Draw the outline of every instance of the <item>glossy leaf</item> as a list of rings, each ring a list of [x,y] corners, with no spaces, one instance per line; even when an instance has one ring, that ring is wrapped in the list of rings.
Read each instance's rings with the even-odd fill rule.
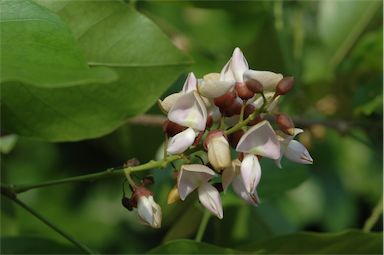
[[[20,81],[27,84],[42,87],[51,88],[84,84],[91,82],[105,83],[117,79],[116,73],[111,69],[103,67],[93,68],[89,68],[83,55],[68,27],[59,17],[48,10],[34,3],[27,0],[19,0],[15,1],[1,1],[1,11],[0,16],[1,32],[2,36],[1,41],[1,82],[8,81]]]
[[[37,237],[21,236],[15,237],[1,237],[1,253],[4,254],[65,254],[76,254],[83,253],[78,248],[71,246],[62,244],[52,240],[44,238]]]
[[[113,68],[117,73],[119,77],[118,81],[107,84],[89,84],[82,86],[55,89],[55,90],[33,87],[17,82],[9,82],[2,85],[3,119],[2,123],[7,131],[26,136],[36,137],[52,141],[70,141],[96,137],[109,133],[125,122],[126,119],[146,111],[176,78],[184,70],[186,65],[190,63],[190,59],[176,49],[165,35],[148,19],[126,4],[116,1],[59,1],[38,1],[53,9],[69,26],[84,53],[88,63],[93,66],[105,66]]]

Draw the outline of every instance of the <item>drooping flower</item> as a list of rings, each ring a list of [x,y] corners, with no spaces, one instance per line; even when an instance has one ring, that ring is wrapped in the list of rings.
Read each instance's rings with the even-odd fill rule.
[[[280,156],[280,144],[277,137],[275,132],[268,121],[264,120],[254,126],[247,131],[241,138],[236,148],[236,151],[241,152],[258,155],[266,157],[273,159],[278,159]]]
[[[196,137],[196,132],[192,129],[194,128],[189,128],[171,137],[171,138],[168,143],[167,149],[167,153],[172,155],[173,154],[178,154],[182,153],[190,147],[194,142]]]
[[[226,137],[224,135],[224,131],[216,131],[210,132],[207,136],[204,142],[204,144],[208,152],[208,160],[215,170],[219,170],[224,168],[230,165],[231,163],[231,158],[229,144]]]
[[[244,186],[246,190],[249,194],[253,194],[254,193],[259,182],[261,177],[261,168],[258,159],[255,155],[251,154],[247,154],[241,163],[240,170],[240,174],[243,181]]]
[[[136,187],[132,196],[131,200],[133,204],[137,209],[138,216],[142,223],[150,226],[154,228],[160,228],[161,224],[162,212],[160,207],[154,200],[151,192],[143,186],[138,186],[140,187]]]
[[[210,211],[214,214],[221,219],[223,218],[223,212],[220,195],[217,189],[208,182],[216,175],[214,171],[208,167],[203,165],[197,164],[190,164],[188,165],[183,165],[180,170],[178,175],[177,184],[178,190],[181,200],[185,200],[188,195],[196,189],[198,190],[198,194],[200,202]]]

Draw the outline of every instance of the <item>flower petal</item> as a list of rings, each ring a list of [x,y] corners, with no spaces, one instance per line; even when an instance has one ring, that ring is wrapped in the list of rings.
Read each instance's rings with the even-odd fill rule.
[[[256,206],[260,203],[260,201],[256,191],[255,192],[251,194],[247,192],[242,179],[240,175],[236,175],[233,180],[232,182],[232,186],[235,193],[241,198],[250,204]]]
[[[193,72],[190,72],[183,86],[182,92],[187,93],[193,91],[197,89],[197,80]]]
[[[268,121],[262,121],[251,128],[242,136],[236,148],[237,151],[246,153],[255,154],[274,159],[278,159],[280,156],[280,144],[275,133],[273,129]]]
[[[149,198],[150,197],[142,196],[140,197],[139,198],[137,204],[138,214],[141,219],[146,223],[152,226],[153,222],[153,213],[152,204]]]
[[[235,81],[235,78],[232,71],[230,67],[231,63],[231,58],[222,69],[220,75],[220,80],[231,81]]]
[[[180,170],[178,176],[177,184],[179,193],[181,200],[185,200],[186,197],[199,186],[203,183],[208,182],[212,177],[216,175],[214,171],[207,167],[203,165],[197,164],[192,164],[188,165],[183,165]]]
[[[186,93],[179,97],[168,113],[168,119],[180,125],[193,128],[196,130],[203,131],[205,128],[207,117],[207,111],[203,102],[197,91],[193,91]]]
[[[169,112],[169,111],[176,102],[180,97],[180,96],[184,94],[181,92],[177,92],[179,93],[175,93],[171,94],[162,100],[158,100],[160,106],[164,112]]]
[[[229,185],[232,181],[236,174],[239,172],[241,163],[238,159],[236,159],[232,161],[231,166],[226,167],[223,171],[222,176],[222,184],[223,190],[225,193]]]
[[[191,128],[189,128],[174,136],[169,140],[167,148],[167,153],[170,154],[178,154],[183,152],[186,150],[194,143],[196,135],[195,131]]]
[[[207,145],[208,153],[208,157],[209,161],[213,167],[217,170],[222,169],[230,165],[231,163],[231,158],[229,144],[227,140],[223,135],[218,135],[220,136],[213,136],[213,137],[209,139],[209,141]]]
[[[241,176],[246,190],[249,194],[254,193],[259,182],[261,177],[261,168],[258,159],[255,155],[251,154],[247,154],[244,158],[241,164],[240,171]]]
[[[234,80],[220,80],[220,75],[215,73],[210,73],[212,74],[205,75],[202,80],[201,79],[198,88],[200,94],[205,97],[210,98],[214,98],[219,97],[223,95],[227,92],[234,86],[235,82]]]
[[[263,85],[264,91],[274,91],[278,82],[283,78],[283,75],[268,71],[267,71],[245,70],[244,74],[244,78],[246,79],[250,79],[248,78],[254,79],[258,81]]]
[[[236,82],[243,82],[243,75],[249,68],[247,61],[244,56],[241,50],[237,47],[234,51],[231,60],[231,69],[235,78]]]
[[[285,156],[292,161],[303,164],[312,164],[313,162],[313,160],[310,155],[308,151],[303,144],[295,140],[291,140],[293,141],[290,141],[284,155]]]
[[[210,211],[214,214],[220,219],[224,218],[223,217],[223,210],[220,195],[216,188],[214,188],[211,184],[207,183],[205,183],[199,187],[198,190],[199,199],[202,204]]]

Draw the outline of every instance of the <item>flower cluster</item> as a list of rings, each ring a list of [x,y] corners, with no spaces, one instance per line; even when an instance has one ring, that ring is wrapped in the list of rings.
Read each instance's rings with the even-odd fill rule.
[[[166,151],[167,155],[183,154],[200,149],[206,151],[208,162],[199,164],[183,164],[178,171],[176,188],[170,192],[169,201],[173,202],[179,198],[184,201],[188,195],[197,189],[199,199],[202,205],[219,218],[223,218],[223,210],[221,201],[220,192],[226,192],[230,184],[235,193],[250,204],[255,205],[259,203],[257,188],[261,178],[261,167],[259,161],[262,157],[274,160],[277,166],[281,168],[281,160],[283,156],[295,162],[303,164],[312,164],[312,159],[306,148],[294,138],[303,131],[295,127],[293,122],[289,117],[278,110],[278,103],[280,98],[292,89],[294,82],[293,77],[283,77],[283,75],[267,71],[259,71],[251,70],[241,50],[236,47],[231,58],[219,73],[211,73],[198,80],[191,71],[188,76],[181,91],[167,96],[163,101],[159,100],[160,107],[167,115],[167,120],[164,124],[164,131],[168,138],[166,144]],[[154,227],[158,226],[153,217],[141,217]],[[157,204],[152,199],[149,203],[155,204],[158,212]],[[138,209],[140,215],[140,203]]]

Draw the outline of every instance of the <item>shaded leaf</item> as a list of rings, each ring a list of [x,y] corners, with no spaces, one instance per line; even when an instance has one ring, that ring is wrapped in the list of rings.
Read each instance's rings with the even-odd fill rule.
[[[89,64],[93,66],[105,66],[112,67],[118,74],[119,80],[106,85],[94,84],[52,90],[26,86],[17,82],[3,84],[2,92],[2,100],[4,113],[2,122],[7,130],[21,135],[35,137],[52,141],[71,141],[97,137],[109,133],[124,123],[126,119],[146,111],[176,78],[184,70],[190,59],[176,49],[169,40],[153,23],[126,4],[116,1],[59,1],[43,1],[44,4],[56,10],[58,14],[70,27],[86,57]]]
[[[1,253],[4,254],[76,254],[83,253],[78,248],[67,245],[61,244],[52,240],[44,238],[38,237],[16,236],[18,237],[1,237]]]
[[[113,70],[104,67],[92,68],[88,67],[85,59],[68,27],[59,17],[48,10],[32,2],[25,0],[17,0],[15,1],[1,1],[1,10],[0,19],[2,39],[1,40],[1,82],[8,81],[20,81],[24,83],[41,87],[58,87],[85,84],[91,82],[105,83],[117,79],[117,76]]]
[[[171,241],[165,244],[155,248],[150,251],[149,250],[149,254],[190,254],[194,253],[213,254],[233,254],[234,252],[233,250],[205,243],[193,241],[194,240],[186,240],[180,239],[178,240]]]

